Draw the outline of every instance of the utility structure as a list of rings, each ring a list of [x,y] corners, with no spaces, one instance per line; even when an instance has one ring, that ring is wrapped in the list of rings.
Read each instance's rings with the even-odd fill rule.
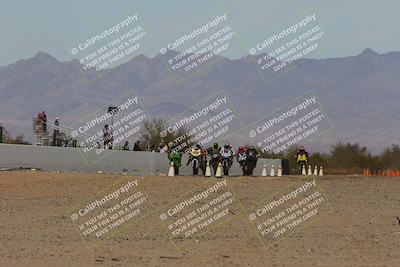
[[[33,132],[34,136],[33,145],[40,146],[47,146],[70,147],[77,147],[77,140],[71,136],[70,132],[72,131],[70,128],[64,127],[60,125],[56,125],[48,121],[45,122],[46,127],[43,126],[44,122],[37,117],[33,117]]]
[[[44,125],[44,124],[38,117],[34,117],[33,120],[33,130],[34,136],[33,145],[48,146],[49,146],[52,139],[48,131]]]

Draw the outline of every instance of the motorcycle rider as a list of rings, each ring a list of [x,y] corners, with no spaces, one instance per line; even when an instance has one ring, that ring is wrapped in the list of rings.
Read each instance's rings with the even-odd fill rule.
[[[214,173],[214,177],[215,176],[217,169],[218,165],[220,162],[220,155],[221,147],[217,144],[219,143],[214,143],[212,147],[210,147],[207,149],[207,153],[210,158],[210,162],[209,160],[210,165],[213,169]]]
[[[168,151],[168,159],[169,161],[174,163],[174,171],[175,175],[179,175],[179,169],[181,166],[182,153],[179,151],[173,146],[171,146]]]
[[[207,151],[203,146],[201,149],[201,154],[200,167],[202,171],[203,175],[204,176],[205,176],[207,163]]]
[[[243,172],[243,176],[246,175],[247,175],[246,166],[247,148],[244,146],[240,146],[237,152],[237,161],[241,167],[241,168]]]
[[[295,156],[297,164],[297,168],[300,170],[301,173],[302,169],[301,170],[303,164],[305,166],[303,167],[307,169],[307,163],[309,159],[309,153],[305,150],[304,146],[300,146],[298,150],[298,151]]]
[[[247,151],[246,154],[246,175],[253,175],[253,171],[255,168],[257,163],[258,157],[258,152],[256,148],[252,145],[251,145]]]
[[[202,147],[198,144],[197,144],[191,149],[190,153],[187,164],[186,163],[187,167],[194,159],[197,159],[197,165],[193,166],[193,175],[197,175],[198,173],[198,169],[201,168],[202,162],[201,164],[202,158]]]
[[[220,154],[221,162],[224,163],[224,160],[228,160],[228,166],[223,166],[224,168],[224,175],[228,175],[229,174],[229,170],[232,165],[233,161],[234,154],[235,154],[231,147],[229,142],[226,142],[223,148],[222,150],[221,148]]]

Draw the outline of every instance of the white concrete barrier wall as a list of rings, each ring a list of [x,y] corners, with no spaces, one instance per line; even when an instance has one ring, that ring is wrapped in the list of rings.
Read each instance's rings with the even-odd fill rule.
[[[122,173],[125,168],[130,173],[140,175],[155,175],[166,174],[168,171],[169,162],[167,158],[167,154],[153,152],[135,151],[113,151],[98,161],[91,165],[87,164],[78,148],[53,147],[49,147],[22,145],[0,144],[0,168],[38,168],[49,171],[84,172],[93,172],[102,171],[106,173]],[[276,174],[278,167],[282,161],[278,159],[259,159],[256,169],[254,171],[254,175],[261,175],[262,168],[265,163],[268,175],[272,164],[274,166]],[[182,162],[182,166],[180,169],[180,174],[185,175],[191,175],[192,171],[191,167],[186,165],[188,155],[184,155]],[[238,163],[235,161],[230,172],[231,175],[241,175],[241,170]]]

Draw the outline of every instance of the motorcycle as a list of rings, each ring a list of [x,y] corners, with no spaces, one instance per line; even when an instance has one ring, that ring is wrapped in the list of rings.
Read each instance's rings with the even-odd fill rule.
[[[239,154],[238,152],[237,160],[240,165],[241,168],[244,176],[245,175],[247,174],[246,165],[246,160],[247,156],[245,152],[240,152]]]
[[[200,165],[200,169],[202,170],[203,176],[206,174],[207,158],[207,151],[204,149],[203,148],[201,152]]]
[[[247,154],[246,161],[246,175],[253,175],[253,170],[255,169],[257,162],[257,155],[255,151],[249,150]]]
[[[169,153],[168,157],[169,161],[174,163],[174,173],[175,175],[179,175],[179,168],[181,165],[181,157],[182,157],[181,153],[180,153],[176,151],[173,151]]]
[[[192,165],[193,175],[198,175],[198,173],[201,163],[202,154],[201,149],[193,149],[191,152],[189,161],[193,164]]]
[[[229,170],[232,165],[233,152],[229,149],[223,149],[221,152],[221,159],[223,170],[223,174],[226,176],[230,175],[229,174]]]
[[[220,162],[220,156],[218,151],[214,151],[214,152],[209,153],[210,157],[210,161],[209,162],[211,167],[213,168],[214,174],[215,175],[219,164]]]
[[[307,170],[307,165],[306,161],[300,161],[298,162],[297,163],[297,168],[299,172],[300,176],[302,173],[303,167],[306,172]]]

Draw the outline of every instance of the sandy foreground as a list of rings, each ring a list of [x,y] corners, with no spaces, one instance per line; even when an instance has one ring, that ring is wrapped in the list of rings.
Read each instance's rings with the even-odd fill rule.
[[[21,171],[17,172],[0,172],[0,266],[400,266],[400,226],[396,217],[400,215],[400,179],[396,177],[331,176],[317,177],[318,189],[325,196],[324,208],[316,221],[306,221],[281,236],[274,242],[265,242],[258,236],[256,227],[249,220],[249,210],[264,199],[269,199],[275,194],[293,183],[302,182],[301,178],[294,176],[277,178],[263,177],[237,177],[227,178],[227,182],[237,201],[229,213],[229,220],[222,221],[190,238],[172,239],[168,231],[168,225],[160,220],[160,214],[174,206],[178,199],[194,189],[205,188],[206,179],[197,177],[140,177],[116,175],[61,173]],[[152,205],[146,208],[146,215],[137,222],[133,220],[116,229],[112,236],[107,236],[98,243],[83,241],[78,229],[71,219],[69,211],[70,207],[84,206],[83,201],[95,197],[101,192],[111,192],[117,183],[136,179]],[[222,180],[208,179],[211,185]]]

